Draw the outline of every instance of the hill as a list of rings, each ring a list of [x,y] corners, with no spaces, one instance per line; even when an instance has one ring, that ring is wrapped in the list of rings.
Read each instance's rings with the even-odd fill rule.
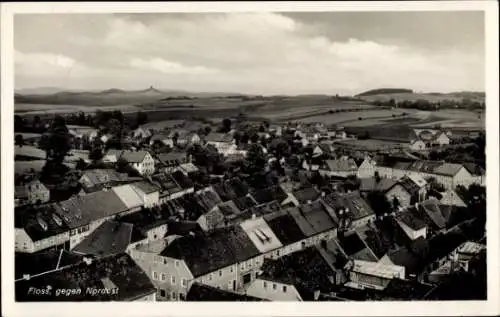
[[[219,96],[233,96],[236,94],[222,93],[198,93],[176,90],[161,90],[151,87],[144,90],[136,90],[130,91],[113,88],[102,91],[60,91],[53,93],[40,93],[42,90],[32,90],[27,92],[37,92],[35,93],[24,93],[22,90],[15,93],[15,103],[36,104],[73,105],[81,105],[96,106],[105,105],[109,106],[116,105],[130,105],[148,103],[167,98],[178,97],[184,97],[197,98]]]
[[[484,102],[485,98],[485,92],[473,92],[467,91],[447,93],[439,93],[435,92],[425,93],[418,93],[408,89],[388,89],[384,88],[382,89],[375,89],[356,95],[356,97],[369,102],[380,101],[386,101],[393,99],[398,102],[405,101],[410,101],[425,100],[431,102],[454,101],[459,102],[469,98],[472,102],[478,101],[479,102]]]
[[[378,89],[375,89],[364,92],[357,95],[357,97],[370,96],[382,94],[389,94],[404,93],[408,93],[412,94],[414,90],[409,89],[397,88],[382,88]]]

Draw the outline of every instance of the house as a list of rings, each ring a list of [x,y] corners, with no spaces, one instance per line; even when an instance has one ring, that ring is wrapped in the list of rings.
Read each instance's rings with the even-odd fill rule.
[[[262,301],[262,299],[254,297],[248,295],[240,294],[227,290],[223,290],[219,288],[210,286],[195,282],[192,285],[188,292],[186,297],[186,301],[197,301],[195,302],[204,301],[218,302],[221,301],[228,302],[235,301],[239,302],[254,301]]]
[[[70,236],[70,229],[67,223],[63,221],[62,216],[58,214],[53,204],[37,206],[29,205],[18,207],[14,210],[15,237],[15,251],[22,253],[34,253],[46,249],[54,247],[61,247],[68,243]]]
[[[209,231],[213,230],[217,228],[222,228],[231,225],[235,224],[234,220],[243,213],[236,205],[233,201],[231,200],[220,203],[206,213],[200,216],[197,221],[200,227],[205,231]]]
[[[125,184],[119,186],[113,187],[111,191],[115,193],[123,203],[126,207],[129,212],[135,212],[140,210],[144,206],[144,202],[142,198],[131,184]]]
[[[374,221],[375,219],[375,213],[368,203],[360,196],[359,192],[354,191],[349,193],[333,193],[323,198],[324,202],[329,208],[330,213],[334,213],[337,217],[348,216],[350,220],[350,224],[347,229],[354,229],[362,227]]]
[[[451,189],[449,189],[442,193],[441,194],[440,204],[445,205],[455,206],[462,207],[467,207],[466,203],[465,203],[455,191]]]
[[[131,255],[150,277],[158,290],[158,300],[162,301],[169,300],[185,300],[190,288],[195,282],[229,291],[238,292],[255,278],[255,272],[263,261],[258,250],[241,227],[235,227],[216,230],[209,234],[191,234],[174,239],[167,245],[164,240],[141,246],[131,251]]]
[[[130,243],[127,252],[129,253],[131,248],[135,248],[149,243],[163,239],[167,234],[169,229],[168,222],[168,218],[170,217],[170,213],[165,212],[152,209],[153,210],[145,210],[140,212],[136,212],[124,215],[115,220],[120,222],[128,224],[132,226],[132,233]]]
[[[368,288],[379,290],[383,290],[387,287],[391,280],[396,278],[404,280],[405,278],[405,267],[401,266],[360,260],[355,260],[348,264],[349,277],[349,281],[346,286],[363,289]]]
[[[109,149],[104,155],[102,159],[103,162],[106,163],[116,163],[121,156],[123,152],[123,150],[111,149]]]
[[[214,189],[223,201],[227,201],[245,196],[249,193],[250,186],[245,182],[238,177],[233,177],[233,178],[225,180],[219,183],[212,185]]]
[[[229,134],[212,132],[205,137],[205,141],[207,145],[211,145],[215,147],[219,153],[223,154],[224,155],[236,149],[236,145],[234,144],[234,140],[232,136]]]
[[[396,215],[395,220],[400,227],[412,241],[416,240],[419,238],[427,239],[427,225],[418,212],[415,207],[411,207],[406,210]]]
[[[14,195],[16,207],[17,206],[28,204],[42,204],[48,202],[50,199],[50,191],[38,180],[34,180],[32,181],[20,186],[15,186],[15,190]]]
[[[199,171],[198,167],[192,163],[183,163],[185,164],[181,164],[173,169],[172,172],[173,173],[177,171],[179,171],[183,173],[183,174],[187,176],[193,173],[195,173]]]
[[[199,144],[201,142],[201,138],[200,137],[197,133],[193,132],[183,129],[175,129],[177,130],[172,130],[169,135],[169,139],[173,141],[171,146],[173,147],[173,145],[183,146],[195,144]],[[175,143],[174,141],[175,138]]]
[[[279,137],[280,136],[282,135],[283,130],[281,125],[273,124],[271,124],[268,129],[269,133]]]
[[[60,216],[69,230],[69,249],[71,249],[79,243],[88,235],[106,220],[120,214],[125,214],[130,211],[129,207],[124,202],[116,193],[113,189],[108,191],[100,191],[81,196],[74,196],[67,200],[55,204],[55,213]],[[137,204],[131,203],[134,207]]]
[[[173,141],[169,133],[160,132],[153,135],[152,135],[149,142],[150,146],[158,142],[163,144],[166,146],[170,146],[172,149],[174,146]]]
[[[472,183],[475,183],[481,185],[481,186],[485,186],[486,178],[486,174],[484,168],[474,163],[465,162],[463,165],[471,175],[472,179]]]
[[[331,156],[333,153],[334,155],[334,149],[331,145],[323,143],[320,143],[314,147],[313,154],[315,156]]]
[[[288,196],[283,190],[280,186],[273,186],[268,188],[260,190],[254,193],[252,193],[252,197],[256,202],[258,205],[263,204],[269,203],[273,201],[276,201],[281,205],[285,203]]]
[[[159,168],[163,168],[166,173],[170,173],[180,166],[181,164],[185,164],[188,163],[188,154],[185,152],[171,152],[167,153],[161,153],[157,155],[158,167]]]
[[[342,249],[344,254],[346,255],[348,259],[366,261],[373,262],[377,262],[379,259],[367,244],[366,244],[357,231],[353,231],[344,235],[339,235],[336,239],[336,241]]]
[[[303,250],[287,255],[278,259],[272,260],[266,259],[259,275],[255,281],[248,287],[247,292],[248,295],[271,301],[313,301],[318,299],[320,293],[329,293],[334,289],[336,277],[339,274],[335,267],[326,261],[318,247],[313,246]]]
[[[125,253],[130,246],[132,239],[133,229],[133,225],[112,220],[107,220],[98,227],[71,250],[73,252],[79,254],[96,257],[106,257]]]
[[[380,192],[384,194],[389,202],[393,203],[396,198],[398,202],[400,207],[405,207],[411,204],[412,195],[407,189],[407,188],[397,181],[392,179],[384,178],[364,178],[360,180],[360,192]]]
[[[399,184],[404,187],[414,200],[418,202],[425,200],[426,194],[427,194],[428,184],[426,180],[420,176],[416,174],[408,174],[398,181]]]
[[[409,148],[414,151],[419,151],[426,150],[427,148],[425,142],[421,140],[412,140],[410,143],[410,144]]]
[[[356,175],[358,171],[358,167],[353,159],[340,158],[342,159],[330,160],[326,160],[326,169],[320,169],[319,171],[322,176],[334,176],[347,177],[351,175]]]
[[[152,175],[155,170],[155,163],[153,158],[149,152],[145,151],[123,151],[120,158],[125,160],[136,170],[137,170],[140,175]]]
[[[159,194],[160,188],[152,183],[144,181],[139,181],[141,182],[136,182],[131,185],[140,198],[143,203],[144,207],[149,208],[159,205]]]
[[[294,191],[290,193],[288,198],[284,201],[283,200],[283,205],[287,205],[287,204],[291,203],[296,206],[298,206],[316,201],[317,199],[321,197],[321,193],[314,188],[312,187],[307,187],[305,188],[299,189]]]
[[[80,263],[63,267],[46,273],[20,280],[15,283],[16,301],[25,302],[39,302],[68,301],[72,302],[91,301],[156,301],[156,290],[152,282],[141,268],[127,255],[123,253],[103,258],[97,259],[84,258]],[[48,290],[48,294],[41,296],[30,289]],[[134,280],[133,284],[129,283],[130,278]],[[67,290],[63,295],[62,290]]]
[[[450,133],[441,130],[433,129],[414,129],[411,138],[411,142],[421,141],[426,147],[438,145],[437,146],[447,145],[450,144]]]
[[[105,188],[110,188],[117,185],[128,182],[133,178],[129,178],[126,174],[122,174],[117,172],[113,169],[92,169],[83,171],[82,175],[79,181],[82,187],[82,190],[86,193],[94,192],[101,190]]]
[[[138,127],[138,128],[132,131],[131,133],[133,138],[140,139],[146,139],[152,136],[152,134],[149,130],[145,129],[142,127]]]
[[[152,183],[156,185],[159,189],[158,204],[162,205],[168,201],[173,200],[194,192],[194,186],[188,186],[184,188],[179,184],[173,174],[168,174],[162,173],[160,174],[156,174],[152,176]]]

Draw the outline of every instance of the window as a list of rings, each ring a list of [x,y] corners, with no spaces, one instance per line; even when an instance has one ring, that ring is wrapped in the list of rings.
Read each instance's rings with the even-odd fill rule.
[[[160,295],[161,297],[165,297],[166,295],[166,294],[165,290],[161,289],[163,290],[160,290]]]
[[[286,293],[287,291],[287,286],[283,286],[283,292]]]
[[[208,277],[208,280],[211,281],[212,279],[212,274],[210,273]]]
[[[154,280],[158,280],[158,273],[154,271],[153,272],[153,278]]]
[[[263,287],[266,288],[267,288],[267,283],[265,280],[263,283]]]
[[[167,259],[165,257],[163,261],[166,266],[167,264]]]
[[[183,278],[182,280],[181,278],[181,283],[183,287],[186,287],[187,285],[187,280]]]
[[[275,284],[273,284],[273,290],[276,290],[277,289],[277,285]]]
[[[176,300],[177,299],[176,292],[172,292],[172,300]]]
[[[179,261],[176,260],[175,262],[175,266],[178,267],[179,265]]]
[[[219,275],[221,278],[223,274],[222,270],[219,270]]]
[[[244,270],[245,269],[245,265],[243,262],[241,265],[241,269]]]
[[[172,285],[175,285],[176,284],[176,280],[174,275],[173,277],[172,275],[171,280]]]
[[[164,281],[166,280],[166,274],[162,273],[161,276],[161,280]]]
[[[280,250],[276,250],[278,251],[276,252],[277,256],[280,256]]]
[[[233,273],[233,270],[234,272],[232,265],[230,268],[230,272]]]

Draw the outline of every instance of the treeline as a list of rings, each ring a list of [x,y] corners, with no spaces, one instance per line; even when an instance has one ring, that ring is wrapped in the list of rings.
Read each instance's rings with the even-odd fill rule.
[[[379,89],[375,89],[364,92],[357,95],[358,96],[368,96],[380,94],[402,93],[413,93],[413,90],[409,89],[397,88],[383,88]]]
[[[467,98],[459,100],[446,99],[433,102],[425,99],[409,100],[395,101],[394,99],[384,100],[376,100],[372,102],[373,105],[381,107],[391,107],[408,108],[429,111],[441,109],[459,108],[463,109],[476,110],[485,110],[485,101],[480,101],[474,100]]]

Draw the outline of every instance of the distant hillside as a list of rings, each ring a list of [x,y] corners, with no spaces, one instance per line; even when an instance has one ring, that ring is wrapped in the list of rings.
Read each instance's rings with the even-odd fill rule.
[[[30,94],[23,93],[23,90],[16,92],[15,99],[15,103],[41,104],[76,105],[85,105],[94,106],[107,105],[105,106],[117,105],[138,104],[147,103],[167,98],[178,97],[198,97],[229,96],[234,96],[234,93],[196,93],[184,91],[170,90],[159,90],[151,87],[144,90],[128,91],[115,88],[97,92],[91,91],[63,91],[47,94],[40,93]]]
[[[401,101],[408,101],[425,100],[430,102],[451,101],[461,101],[465,99],[469,99],[472,101],[484,102],[485,98],[485,92],[471,92],[465,91],[461,92],[443,93],[432,92],[428,93],[417,93],[407,89],[387,89],[376,89],[361,93],[355,96],[368,102],[381,101],[386,101],[393,99],[398,102]]]
[[[382,94],[386,94],[405,93],[413,93],[413,90],[409,89],[397,88],[382,88],[380,89],[375,89],[364,92],[357,95],[357,97],[370,96]]]

